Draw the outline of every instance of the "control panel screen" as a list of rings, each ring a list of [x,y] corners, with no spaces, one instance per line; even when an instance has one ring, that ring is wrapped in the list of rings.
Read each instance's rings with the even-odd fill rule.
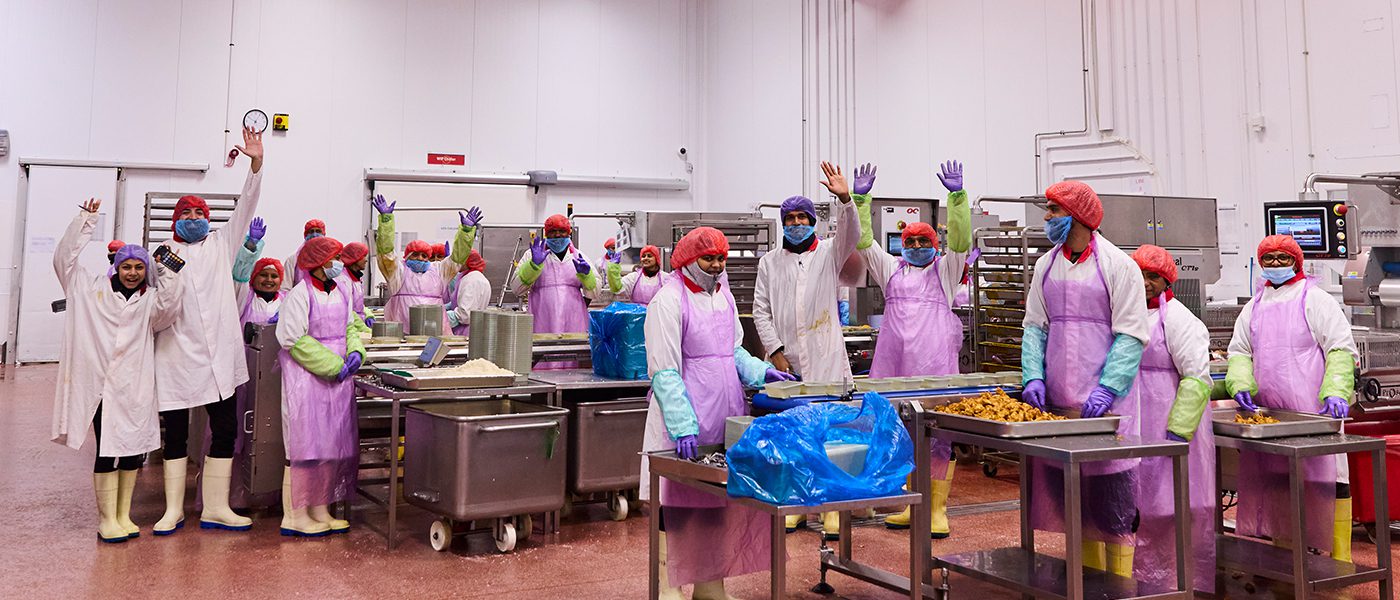
[[[1267,234],[1272,235],[1279,234],[1292,236],[1308,258],[1347,258],[1347,206],[1336,202],[1294,202],[1290,203],[1265,203]]]
[[[898,256],[902,254],[902,234],[897,232],[895,233],[886,233],[886,247],[888,253]]]

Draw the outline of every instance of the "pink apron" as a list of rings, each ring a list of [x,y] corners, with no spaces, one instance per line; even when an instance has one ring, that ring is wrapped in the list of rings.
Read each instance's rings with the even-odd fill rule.
[[[1318,397],[1325,370],[1325,358],[1310,329],[1305,314],[1306,298],[1312,287],[1311,280],[1298,283],[1306,286],[1297,301],[1260,304],[1257,294],[1252,309],[1250,327],[1255,379],[1260,390],[1255,400],[1259,406],[1317,414],[1321,405]],[[1290,512],[1288,493],[1288,464],[1286,458],[1241,451],[1240,457],[1238,489],[1237,531],[1242,535],[1286,540],[1291,529],[1291,520],[1297,516]],[[1304,489],[1303,507],[1305,543],[1311,548],[1330,549],[1332,540],[1331,516],[1334,512],[1337,470],[1335,457],[1329,455],[1301,460]]]
[[[631,302],[642,305],[647,305],[655,295],[662,287],[665,275],[659,271],[657,277],[646,277],[644,273],[640,273],[631,293]]]
[[[668,575],[671,585],[712,581],[768,569],[770,549],[769,520],[763,513],[732,504],[726,500],[662,478],[659,495],[667,533]],[[728,304],[728,309],[709,312],[694,310],[688,300],[691,295],[678,274],[673,274],[664,285],[676,286],[682,305],[682,363],[680,371],[697,418],[699,428],[698,441],[701,446],[723,444],[726,417],[747,415],[743,391],[734,358],[734,333],[735,305],[732,295],[724,285],[720,289]],[[659,406],[652,400],[644,448],[649,451],[675,448],[675,444],[665,430]],[[644,462],[643,480],[649,479]]]
[[[461,270],[454,278],[447,287],[444,297],[446,312],[452,312],[457,306],[457,291],[460,287],[462,279],[469,271]],[[456,326],[452,327],[452,334],[459,336],[469,336],[470,326],[470,320],[465,322],[461,322]]]
[[[530,287],[527,308],[534,318],[534,333],[587,333],[589,327],[588,300],[582,293],[582,284],[572,263],[574,254],[568,254],[563,261],[546,259],[539,277]],[[544,370],[578,368],[578,361],[560,361],[556,362],[541,362],[534,365],[534,369]]]
[[[1139,470],[1138,509],[1142,521],[1136,535],[1136,558],[1134,562],[1134,579],[1163,584],[1175,584],[1175,514],[1172,461],[1165,457],[1142,458]],[[1194,560],[1194,588],[1199,591],[1213,594],[1216,568],[1215,552],[1214,509],[1217,499],[1215,485],[1215,447],[1210,416],[1208,412],[1200,421],[1190,443],[1188,465],[1191,526],[1188,553]],[[1168,303],[1164,294],[1159,299],[1158,319],[1149,344],[1145,348],[1134,389],[1139,390],[1142,412],[1140,423],[1144,440],[1165,441],[1170,414],[1175,402],[1180,377],[1168,348],[1164,324]]]
[[[352,378],[339,383],[310,374],[285,351],[279,353],[283,390],[282,423],[287,459],[291,464],[292,508],[325,505],[349,497],[356,483],[358,463],[358,432]],[[310,289],[308,334],[333,352],[343,356],[346,350],[346,324],[349,318],[350,302],[344,287],[336,286],[327,304],[319,305],[315,298],[316,290]]]
[[[923,268],[912,267],[902,260],[884,287],[885,301],[884,320],[879,334],[870,372],[870,378],[952,375],[958,374],[958,356],[963,340],[963,322],[949,309],[938,268],[941,258]],[[951,442],[936,438],[931,451],[933,478],[946,480],[948,463],[951,456]]]
[[[1093,257],[1098,275],[1080,280],[1057,280],[1048,276],[1055,261],[1062,259],[1063,247],[1055,246],[1043,280],[1043,296],[1049,320],[1045,373],[1047,408],[1067,409],[1077,414],[1098,382],[1115,336],[1111,321],[1111,303],[1099,256]],[[1082,468],[1081,493],[1084,540],[1122,544],[1130,542],[1136,513],[1136,459],[1083,463]],[[1064,532],[1063,503],[1063,472],[1060,464],[1038,459],[1028,460],[1032,475],[1031,522],[1035,529],[1052,532]],[[1137,439],[1140,432],[1138,417],[1140,411],[1138,391],[1135,385],[1126,395],[1117,399],[1109,412],[1121,416],[1118,435]]]
[[[385,307],[385,320],[403,323],[404,331],[408,331],[409,307],[427,304],[442,304],[445,284],[440,271],[440,263],[432,263],[425,273],[417,273],[408,268],[405,262],[400,262],[399,267],[401,285],[388,300]],[[450,332],[451,328],[446,318],[446,313],[444,309],[441,332]]]

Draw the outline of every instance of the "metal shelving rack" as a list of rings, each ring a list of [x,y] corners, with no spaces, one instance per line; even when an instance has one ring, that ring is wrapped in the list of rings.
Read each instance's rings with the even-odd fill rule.
[[[724,233],[729,240],[730,254],[725,270],[728,277],[730,289],[734,296],[738,314],[751,314],[759,260],[762,255],[775,247],[775,225],[773,220],[756,217],[752,219],[697,220],[677,221],[672,226],[673,244],[693,229],[704,226],[712,227]]]
[[[970,280],[971,286],[973,343],[975,349],[976,371],[991,372],[1020,369],[1022,322],[1025,316],[1025,302],[1037,259],[1053,246],[1045,235],[1042,227],[987,227],[973,231],[974,247],[982,248],[982,254],[972,266]]]

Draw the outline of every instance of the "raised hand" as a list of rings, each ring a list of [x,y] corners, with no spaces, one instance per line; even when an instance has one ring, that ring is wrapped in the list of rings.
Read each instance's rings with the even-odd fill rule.
[[[832,165],[831,163],[824,161],[820,164],[827,179],[819,183],[827,188],[830,193],[836,196],[843,202],[850,202],[850,190],[849,185],[840,167]]]
[[[260,170],[264,156],[264,148],[262,140],[262,134],[245,127],[242,131],[243,137],[243,145],[235,145],[235,148],[242,153],[252,159],[252,171],[256,173]]]
[[[83,211],[90,213],[97,213],[101,203],[101,199],[91,198],[88,200],[81,204],[80,207]]]
[[[591,267],[581,254],[576,254],[574,260],[574,264],[576,271],[579,275],[586,275],[591,271]]]
[[[476,227],[480,224],[482,217],[482,213],[479,207],[473,206],[467,212],[463,213],[459,211],[459,217],[461,225],[469,227]]]
[[[547,253],[546,244],[543,237],[537,237],[531,242],[530,249],[532,262],[536,265],[542,265],[546,257]]]
[[[259,217],[255,217],[252,221],[249,228],[248,238],[257,241],[262,240],[266,232],[266,227],[263,220]]]
[[[954,160],[950,160],[940,165],[940,172],[938,176],[941,182],[949,192],[957,192],[963,190],[963,169],[962,164]]]
[[[376,211],[381,214],[389,214],[393,213],[396,205],[396,201],[391,203],[386,200],[382,194],[380,194],[375,196],[372,204]]]
[[[864,195],[869,194],[874,184],[876,177],[876,167],[869,163],[866,163],[858,168],[855,174],[853,189],[853,193],[860,195]]]

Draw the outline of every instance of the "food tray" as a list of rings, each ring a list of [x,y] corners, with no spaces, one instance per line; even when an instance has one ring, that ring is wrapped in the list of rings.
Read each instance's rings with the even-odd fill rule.
[[[1121,416],[1107,415],[1096,418],[1078,418],[1078,411],[1052,408],[1046,411],[1070,418],[1062,421],[1043,421],[1011,423],[973,417],[935,412],[930,413],[938,427],[959,431],[1011,439],[1063,436],[1069,435],[1109,434],[1116,433]]]
[[[1280,419],[1280,424],[1249,425],[1234,423],[1234,417],[1239,411],[1233,408],[1215,409],[1212,414],[1213,431],[1217,435],[1249,439],[1267,439],[1289,437],[1332,434],[1340,431],[1343,420],[1320,415],[1279,409],[1259,408],[1258,413]]]
[[[382,382],[395,387],[411,390],[432,390],[470,388],[506,387],[515,384],[515,375],[470,376],[445,373],[447,369],[406,369],[402,370],[380,370],[379,374]]]

